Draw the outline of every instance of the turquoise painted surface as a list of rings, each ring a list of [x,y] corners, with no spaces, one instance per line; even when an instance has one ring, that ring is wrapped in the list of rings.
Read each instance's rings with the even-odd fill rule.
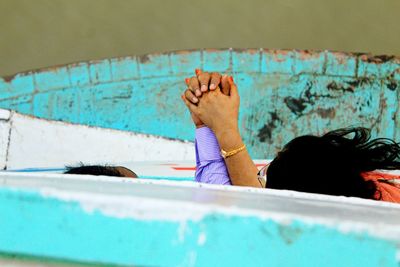
[[[6,80],[0,79],[0,107],[43,118],[149,134],[153,134],[175,139],[194,140],[194,130],[188,113],[179,96],[185,89],[184,78],[192,75],[195,68],[232,74],[238,84],[241,98],[240,123],[243,136],[253,158],[272,158],[279,149],[295,136],[306,134],[320,134],[329,130],[354,125],[372,128],[374,136],[388,137],[400,140],[398,107],[400,80],[400,59],[394,57],[332,52],[320,52],[253,49],[233,50],[223,49],[221,50],[198,50],[146,55],[138,57],[127,57],[85,62],[19,74]]]
[[[197,221],[188,220],[180,222],[155,220],[147,221],[107,216],[98,211],[87,213],[78,202],[67,202],[52,198],[44,198],[36,192],[11,190],[6,188],[0,188],[0,252],[4,254],[18,254],[94,263],[104,263],[141,266],[322,266],[336,266],[390,266],[397,267],[399,263],[396,259],[396,246],[394,242],[372,237],[366,234],[342,233],[334,229],[318,225],[310,225],[297,221],[284,225],[271,220],[264,220],[254,216],[223,215],[214,212]]]

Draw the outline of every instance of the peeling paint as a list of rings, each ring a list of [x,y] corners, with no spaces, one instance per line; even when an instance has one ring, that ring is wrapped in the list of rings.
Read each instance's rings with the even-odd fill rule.
[[[379,105],[380,94],[385,94],[381,101],[391,101],[390,92],[398,91],[400,80],[400,58],[391,56],[376,56],[357,53],[347,53],[324,51],[293,50],[245,49],[208,49],[149,54],[139,57],[127,57],[105,60],[76,63],[53,68],[18,74],[11,80],[0,84],[0,107],[11,109],[43,118],[146,134],[160,135],[167,138],[193,141],[194,133],[189,114],[179,98],[180,93],[185,89],[184,78],[192,75],[195,68],[232,73],[237,81],[241,98],[240,124],[242,134],[252,156],[256,158],[273,158],[276,152],[294,136],[309,134],[316,134],[337,128],[358,125],[373,127],[372,132],[383,137],[398,139],[400,132],[396,131],[399,113],[396,105]],[[279,114],[280,121],[275,124],[269,120],[269,114]],[[378,120],[376,114],[391,114]],[[259,141],[263,144],[271,144],[272,139],[274,144],[267,146],[260,145]],[[383,111],[378,109],[385,107]]]
[[[28,175],[8,177],[0,173],[0,178],[8,184],[0,188],[0,213],[5,220],[0,220],[0,253],[13,254],[68,260],[77,262],[148,266],[213,266],[217,265],[242,266],[258,266],[267,264],[271,266],[337,266],[339,257],[341,266],[380,266],[397,267],[399,260],[396,256],[399,250],[398,205],[359,199],[317,195],[285,191],[240,188],[211,185],[202,187],[198,184],[132,181],[127,184],[110,179],[68,179],[59,174],[46,177]],[[380,224],[375,224],[378,216],[381,220]]]
[[[291,97],[287,97],[283,99],[285,100],[284,101],[287,106],[294,114],[299,115],[303,112],[302,111],[306,108],[305,102],[306,104],[306,101],[302,99],[298,99]]]
[[[396,57],[392,55],[364,55],[366,54],[360,56],[360,58],[361,60],[369,63],[381,64],[391,60],[395,59]]]

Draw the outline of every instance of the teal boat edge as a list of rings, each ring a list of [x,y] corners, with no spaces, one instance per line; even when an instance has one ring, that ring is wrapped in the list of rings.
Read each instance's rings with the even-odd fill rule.
[[[20,255],[81,263],[129,266],[215,266],[223,263],[226,266],[300,266],[341,266],[383,266],[397,267],[399,263],[397,256],[398,242],[372,236],[365,232],[344,231],[318,223],[309,224],[299,219],[285,223],[255,215],[231,214],[221,213],[216,210],[200,218],[172,220],[167,218],[138,218],[112,215],[95,208],[88,208],[87,204],[30,190],[0,188],[0,212],[5,219],[0,220],[1,237],[0,250],[3,255]],[[118,210],[123,211],[127,207],[122,207]],[[178,216],[172,212],[171,217]],[[110,207],[116,204],[111,202]]]
[[[254,49],[205,49],[122,57],[76,63],[21,73],[0,80],[0,108],[10,109],[41,118],[161,136],[173,139],[194,141],[194,129],[189,115],[179,96],[185,89],[184,77],[194,76],[194,68],[231,74],[238,85],[241,98],[240,117],[240,130],[253,158],[271,158],[293,137],[306,134],[321,134],[329,130],[350,126],[364,126],[372,129],[373,136],[387,137],[400,140],[398,107],[400,79],[400,58],[393,56],[376,56],[368,54],[321,51]]]

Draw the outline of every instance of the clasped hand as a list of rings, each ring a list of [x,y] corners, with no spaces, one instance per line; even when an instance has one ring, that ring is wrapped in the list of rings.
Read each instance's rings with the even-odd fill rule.
[[[222,134],[225,132],[238,131],[238,118],[240,99],[238,93],[237,87],[233,80],[232,76],[222,75],[216,72],[212,73],[204,72],[200,70],[196,70],[196,76],[185,79],[186,83],[188,87],[182,96],[182,99],[190,111],[192,116],[193,121],[197,128],[205,125],[212,129],[216,135]]]

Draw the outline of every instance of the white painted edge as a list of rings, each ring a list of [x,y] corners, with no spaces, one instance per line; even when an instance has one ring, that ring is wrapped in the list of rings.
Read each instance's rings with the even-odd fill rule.
[[[10,142],[11,129],[12,125],[11,120],[12,113],[10,111],[7,115],[6,113],[1,111],[7,111],[5,110],[1,110],[0,108],[0,170],[6,169],[8,159],[8,155]]]
[[[339,197],[288,191],[260,189],[243,187],[201,184],[190,182],[181,182],[132,179],[117,179],[110,177],[96,177],[73,175],[0,173],[0,181],[3,180],[3,186],[17,190],[23,188],[39,192],[45,197],[55,198],[64,201],[70,201],[79,203],[83,209],[90,213],[96,211],[108,216],[119,218],[131,218],[139,220],[158,220],[184,222],[188,220],[199,221],[207,215],[217,213],[226,215],[247,216],[252,216],[265,220],[273,220],[283,224],[288,224],[296,219],[309,225],[316,224],[323,225],[347,233],[362,233],[366,232],[370,235],[400,242],[400,217],[395,218],[396,224],[389,224],[385,221],[377,221],[374,213],[377,209],[381,212],[386,210],[390,213],[400,214],[400,205],[396,204],[355,198]],[[296,205],[314,207],[324,207],[328,209],[334,207],[342,207],[344,211],[357,213],[360,207],[370,207],[371,211],[371,218],[370,222],[355,220],[350,217],[345,217],[341,214],[311,214],[305,215],[300,212],[288,212],[283,209],[276,211],[266,209],[246,208],[227,204],[230,198],[243,198],[247,192],[262,198],[268,197],[280,202],[284,201],[285,205]],[[202,194],[213,197],[221,202],[211,203],[194,202],[192,198],[187,200],[170,200],[174,198],[153,198],[149,192],[149,197],[123,194],[116,194],[107,193],[109,182],[126,188],[126,182],[137,186],[144,185],[163,186],[163,192],[168,193],[168,188],[186,191],[190,189],[202,189]],[[66,189],[68,184],[73,181],[83,182],[77,189]],[[219,194],[226,191],[231,192],[229,196]],[[17,181],[21,179],[26,181]]]
[[[7,151],[7,169],[35,168],[51,168],[68,165],[76,165],[81,162],[85,164],[115,164],[121,162],[148,161],[185,160],[195,160],[194,146],[193,142],[174,140],[158,136],[118,130],[80,125],[57,121],[46,120],[16,113],[10,117],[11,129],[10,141]]]
[[[11,111],[9,110],[4,109],[0,109],[0,120],[4,120],[8,121],[11,117]]]

